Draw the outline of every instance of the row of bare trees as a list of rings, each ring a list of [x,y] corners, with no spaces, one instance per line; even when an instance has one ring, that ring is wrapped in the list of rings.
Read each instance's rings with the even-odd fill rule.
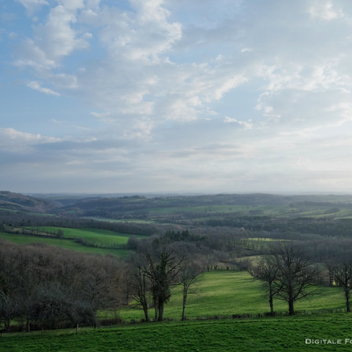
[[[294,315],[294,303],[299,300],[316,293],[317,286],[321,281],[321,271],[319,267],[312,264],[309,258],[302,249],[291,242],[287,243],[279,243],[271,247],[270,254],[262,257],[258,262],[256,267],[251,272],[255,278],[262,280],[265,294],[269,301],[271,314],[274,315],[273,301],[275,297],[288,303],[289,315]]]
[[[347,312],[351,312],[350,303],[352,287],[352,260],[348,260],[336,265],[327,264],[329,279],[329,281],[332,280],[332,284],[330,281],[329,283],[337,286],[342,288],[344,292]]]
[[[98,310],[115,309],[119,306],[133,302],[143,309],[145,321],[151,321],[150,309],[154,309],[154,320],[164,321],[164,308],[171,296],[171,288],[179,284],[182,291],[182,320],[186,319],[185,312],[188,294],[195,292],[196,283],[200,275],[209,264],[203,255],[189,252],[194,246],[187,247],[182,242],[172,243],[159,239],[143,242],[143,247],[139,245],[136,254],[130,258],[128,262],[123,262],[111,256],[103,257],[79,253],[44,245],[19,246],[5,241],[0,241],[0,321],[9,331],[11,321],[22,321],[29,331],[31,324],[36,324],[46,328],[54,328],[64,325],[95,324]],[[340,264],[314,265],[302,247],[292,242],[280,242],[270,247],[269,255],[262,256],[255,266],[248,268],[251,274],[262,281],[265,294],[269,302],[271,314],[274,314],[274,298],[287,301],[290,315],[295,313],[294,306],[297,301],[318,292],[318,288],[328,276],[326,282],[344,289],[347,311],[350,311],[350,296],[352,288],[352,261],[345,261]]]
[[[56,328],[62,326],[74,326],[78,324],[88,324],[93,326],[96,322],[98,309],[105,309],[116,308],[122,300],[121,291],[123,268],[123,263],[113,257],[102,257],[70,251],[51,246],[37,245],[17,245],[4,241],[0,241],[0,323],[4,324],[6,330],[10,330],[10,324],[14,321],[29,330],[33,326],[48,328]]]
[[[6,330],[10,332],[11,322],[23,326],[28,332],[33,328],[53,328],[97,324],[97,310],[111,310],[116,311],[118,307],[132,302],[143,307],[146,322],[150,321],[149,312],[152,307],[155,312],[154,320],[164,321],[164,307],[171,297],[171,288],[180,284],[183,294],[182,317],[184,321],[187,297],[198,277],[205,267],[205,263],[200,259],[191,258],[185,252],[181,255],[177,248],[169,244],[164,244],[159,241],[151,242],[133,256],[127,263],[112,256],[104,257],[75,252],[41,244],[27,245],[18,245],[0,240],[0,324],[4,325]]]
[[[320,291],[322,284],[341,287],[344,292],[347,312],[351,312],[350,301],[352,289],[352,261],[348,260],[332,263],[331,261],[326,263],[314,264],[307,253],[302,247],[292,242],[282,242],[271,246],[269,254],[261,257],[255,265],[249,268],[249,272],[256,278],[261,280],[263,289],[264,295],[268,300],[270,307],[270,313],[274,316],[274,298],[288,302],[289,315],[295,315],[294,303],[308,296],[316,295]]]
[[[177,285],[181,285],[183,298],[181,319],[186,320],[185,311],[188,294],[191,293],[191,286],[195,284],[199,275],[203,272],[205,265],[202,259],[191,258],[186,255],[181,255],[172,246],[154,242],[149,248],[145,248],[137,253],[130,261],[126,279],[128,291],[133,300],[142,307],[146,321],[150,321],[148,309],[153,307],[155,312],[154,320],[162,321],[164,318],[164,307],[171,297],[171,288]]]

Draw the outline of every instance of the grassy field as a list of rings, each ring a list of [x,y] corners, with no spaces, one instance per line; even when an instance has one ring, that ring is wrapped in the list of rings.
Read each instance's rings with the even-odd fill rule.
[[[65,238],[81,238],[91,242],[103,245],[118,244],[125,244],[128,242],[128,238],[132,235],[106,230],[88,228],[90,229],[65,228],[61,228],[63,230]],[[55,227],[41,227],[38,229],[45,231],[52,232],[56,232],[59,228]],[[141,239],[146,238],[146,236],[134,235],[136,237]]]
[[[97,248],[84,246],[81,244],[74,242],[74,240],[64,240],[56,238],[49,238],[38,236],[30,236],[5,233],[0,232],[0,239],[4,239],[14,243],[21,244],[42,243],[67,249],[83,252],[102,255],[111,254],[115,255],[119,257],[125,257],[131,254],[132,252],[131,250],[123,249],[111,249]]]
[[[64,330],[24,333],[4,334],[0,341],[0,351],[19,352],[67,352],[85,351],[90,352],[117,351],[121,352],[148,351],[158,352],[169,351],[238,351],[242,352],[289,351],[297,352],[314,350],[335,351],[352,351],[352,346],[349,342],[345,345],[345,339],[352,339],[352,314],[343,313],[299,315],[292,317],[285,316],[245,319],[232,319],[197,321],[197,317],[221,316],[248,313],[252,314],[268,312],[268,304],[261,294],[261,285],[246,272],[215,271],[203,273],[197,286],[198,294],[190,295],[186,311],[189,321],[180,322],[182,303],[180,287],[173,288],[172,297],[165,310],[165,317],[174,319],[175,321],[160,323],[138,324],[128,324],[102,329],[82,328],[77,335],[72,329]],[[296,310],[310,312],[322,309],[344,309],[344,302],[342,290],[338,288],[322,288],[318,296],[296,303]],[[143,318],[142,310],[131,307],[120,312],[121,317],[126,320]],[[305,344],[305,339],[325,339],[342,340],[340,345]],[[285,302],[275,301],[276,311],[288,311]]]
[[[213,271],[205,273],[201,276],[196,291],[199,293],[189,295],[186,310],[186,317],[195,319],[199,316],[206,316],[242,314],[253,314],[269,312],[269,305],[263,296],[260,282],[256,280],[247,272],[221,271]],[[295,306],[295,311],[314,311],[322,309],[345,309],[343,291],[338,288],[323,287],[317,295],[310,298],[297,302]],[[177,287],[173,289],[171,300],[165,307],[165,318],[181,319],[182,301],[181,287]],[[122,319],[126,320],[143,318],[143,314],[142,309],[130,307],[120,310],[120,315]],[[277,311],[285,312],[288,310],[286,302],[275,300],[273,308]],[[150,313],[153,318],[153,310],[151,309]]]
[[[352,347],[350,343],[352,336],[351,326],[352,320],[351,315],[342,313],[328,315],[253,319],[245,320],[223,320],[219,321],[158,323],[135,325],[94,330],[90,329],[81,330],[78,334],[74,334],[72,330],[61,333],[57,332],[37,332],[8,335],[4,335],[0,340],[0,350],[10,352],[76,352],[80,351],[93,352],[117,351],[122,352],[199,352],[215,351],[224,352],[232,351],[243,352],[274,352],[288,351],[293,352],[320,351],[351,351]],[[334,344],[306,344],[306,339],[315,340],[333,340]]]

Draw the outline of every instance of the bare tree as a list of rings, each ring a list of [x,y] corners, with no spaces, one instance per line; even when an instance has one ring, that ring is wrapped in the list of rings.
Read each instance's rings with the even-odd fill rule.
[[[167,303],[171,296],[171,286],[175,283],[175,279],[178,273],[180,264],[184,260],[179,258],[171,251],[165,247],[160,250],[155,250],[153,255],[147,251],[146,256],[148,266],[142,270],[145,273],[146,277],[150,279],[152,287],[153,303],[157,305],[158,313],[158,321],[163,321],[164,309],[164,304]]]
[[[278,271],[279,269],[275,262],[275,258],[271,256],[265,256],[259,260],[257,265],[251,272],[254,277],[262,281],[262,285],[264,292],[265,297],[268,298],[269,303],[270,307],[270,311],[271,315],[274,315],[274,311],[273,302],[274,296],[278,294],[280,289],[280,285],[278,282]]]
[[[335,267],[333,271],[334,275],[334,280],[337,286],[339,286],[343,288],[345,294],[346,304],[346,308],[347,312],[350,312],[350,295],[352,288],[352,261],[347,261],[349,262],[344,262],[341,264]]]
[[[180,266],[178,281],[182,287],[183,301],[183,305],[181,321],[186,319],[185,315],[185,311],[187,299],[188,294],[196,293],[196,291],[190,291],[191,286],[195,284],[198,280],[199,276],[203,271],[203,265],[194,261],[189,260],[183,262]]]
[[[328,283],[329,287],[333,287],[334,285],[335,277],[336,269],[337,269],[336,265],[335,265],[329,261],[325,264],[328,272]]]
[[[315,287],[320,277],[321,271],[316,267],[312,265],[309,259],[301,248],[291,242],[285,243],[280,242],[280,243],[272,247],[271,251],[274,258],[274,262],[277,267],[277,298],[286,301],[289,306],[289,315],[294,315],[294,303],[301,299],[314,294],[319,289]]]
[[[145,319],[148,323],[150,321],[149,317],[148,310],[150,303],[151,297],[150,299],[152,285],[150,280],[146,274],[147,262],[145,258],[140,255],[135,255],[132,259],[126,272],[126,279],[128,282],[128,289],[132,299],[139,305],[141,305],[145,316]]]
[[[4,324],[5,328],[6,331],[10,331],[10,325],[12,320],[16,317],[19,310],[18,304],[17,303],[15,299],[10,295],[5,293],[4,291],[0,290],[0,322]]]

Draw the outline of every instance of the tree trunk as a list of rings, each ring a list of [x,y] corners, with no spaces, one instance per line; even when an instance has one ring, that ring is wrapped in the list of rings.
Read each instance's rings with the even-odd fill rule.
[[[334,283],[334,274],[332,270],[330,268],[329,271],[329,287],[333,287]]]
[[[148,307],[146,303],[147,302],[143,302],[143,303],[142,305],[145,317],[145,319],[148,323],[149,322]]]
[[[158,307],[159,312],[158,321],[163,321],[164,306],[164,302],[159,302]]]
[[[27,314],[26,327],[27,332],[30,332],[30,319],[28,315]]]
[[[290,299],[288,303],[289,303],[289,315],[294,315],[294,303],[293,299]]]
[[[6,319],[4,322],[6,332],[10,332],[10,328],[11,320]]]
[[[186,320],[185,315],[186,302],[187,298],[187,292],[184,288],[183,297],[183,305],[182,316],[181,320],[183,321]]]
[[[350,312],[350,306],[349,297],[350,299],[349,295],[349,291],[345,291],[346,303],[346,308],[347,312]]]
[[[129,289],[127,289],[126,294],[126,305],[130,304],[129,303]]]
[[[271,294],[269,300],[270,308],[270,312],[273,317],[274,314],[273,301],[273,297]]]

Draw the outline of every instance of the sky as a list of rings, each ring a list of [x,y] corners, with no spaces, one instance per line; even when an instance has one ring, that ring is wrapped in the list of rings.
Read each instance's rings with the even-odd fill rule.
[[[179,192],[215,193],[262,193],[352,192],[352,2],[347,0],[90,0],[0,0],[0,190],[29,193],[118,193]]]

